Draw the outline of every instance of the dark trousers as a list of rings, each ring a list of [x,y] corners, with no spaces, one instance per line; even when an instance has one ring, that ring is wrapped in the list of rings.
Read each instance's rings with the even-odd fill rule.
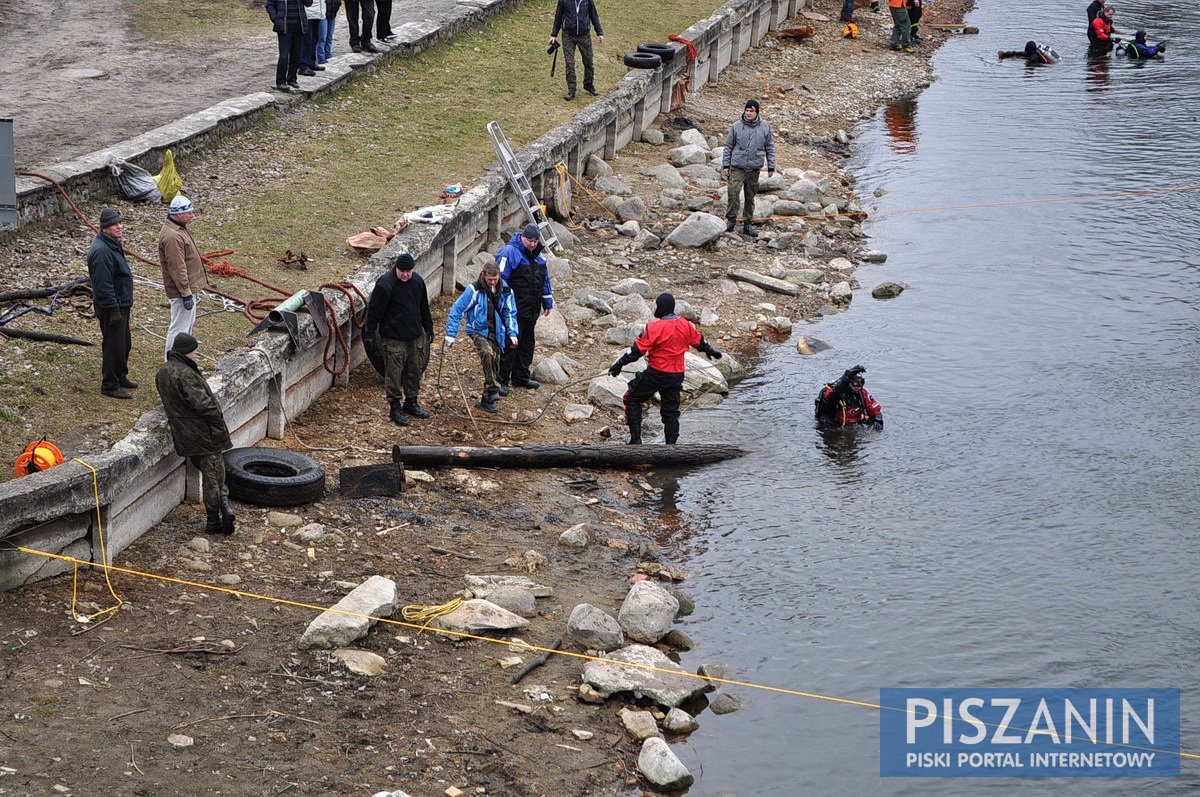
[[[304,25],[300,23],[288,22],[284,33],[277,33],[279,50],[276,72],[276,85],[282,85],[296,80],[301,61],[304,41]]]
[[[410,406],[418,403],[418,394],[424,368],[428,361],[428,341],[423,335],[415,340],[405,341],[382,337],[380,339],[385,361],[385,390],[389,403],[401,402]]]
[[[521,383],[529,380],[535,346],[535,328],[539,315],[535,314],[527,317],[518,314],[518,344],[516,348],[505,348],[501,359],[499,377],[501,384],[507,385],[512,382]]]
[[[377,13],[376,16],[376,38],[382,40],[393,34],[390,25],[390,21],[392,10],[393,0],[376,0]]]
[[[114,311],[98,308],[96,312],[102,335],[102,378],[101,389],[107,391],[116,391],[122,382],[128,380],[128,360],[131,350],[131,341],[130,322],[131,308],[126,308],[121,311],[122,319],[113,323],[109,323],[110,317]]]
[[[681,394],[684,373],[667,373],[649,367],[637,374],[631,381],[623,398],[627,423],[630,431],[630,442],[641,442],[641,431],[643,404],[658,393],[661,401],[660,414],[664,427],[665,443],[674,444],[678,441]]]
[[[319,35],[319,20],[307,20],[304,29],[302,45],[301,68],[310,71],[314,71],[317,64],[317,47]]]
[[[590,35],[576,36],[562,32],[563,53],[567,86],[570,91],[574,91],[576,87],[575,51],[578,47],[583,65],[583,85],[585,90],[594,91],[594,75],[592,41]]]
[[[370,42],[372,30],[375,18],[375,0],[345,0],[350,47],[361,46]],[[360,9],[362,25],[360,37]]]
[[[732,167],[728,178],[726,218],[731,221],[736,221],[744,197],[743,219],[746,223],[750,223],[754,217],[755,203],[755,196],[758,190],[759,170],[748,170]]]
[[[840,20],[846,22],[853,21],[854,0],[844,0],[840,16]]]

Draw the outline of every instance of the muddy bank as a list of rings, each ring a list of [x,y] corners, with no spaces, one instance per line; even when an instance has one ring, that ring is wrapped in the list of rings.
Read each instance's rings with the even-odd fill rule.
[[[22,790],[62,787],[72,793],[172,790],[186,776],[192,793],[365,793],[398,788],[418,797],[459,789],[468,794],[626,794],[643,789],[633,763],[640,748],[616,717],[621,706],[648,707],[632,698],[591,705],[579,699],[581,661],[558,656],[515,687],[499,660],[533,655],[483,641],[457,641],[399,626],[379,624],[358,646],[385,658],[387,671],[376,677],[354,675],[325,652],[298,651],[295,642],[313,615],[312,610],[130,575],[116,575],[115,586],[126,603],[113,619],[97,627],[72,625],[68,616],[72,584],[65,579],[2,597],[4,654],[8,659],[0,755]],[[584,601],[615,615],[626,593],[628,578],[657,559],[652,542],[689,533],[687,519],[653,515],[657,487],[654,473],[437,472],[397,500],[329,498],[300,512],[301,525],[283,525],[266,510],[241,505],[239,535],[191,544],[203,520],[197,506],[180,506],[160,528],[128,549],[120,565],[304,603],[331,605],[353,584],[375,574],[392,576],[403,604],[440,605],[462,589],[466,573],[524,573],[555,590],[519,637],[538,646],[554,642],[575,605]],[[583,288],[606,290],[631,277],[643,279],[651,292],[670,290],[709,319],[701,328],[714,344],[751,364],[760,346],[778,338],[767,323],[776,317],[795,322],[835,307],[829,295],[837,281],[851,282],[856,257],[868,244],[842,216],[771,221],[756,241],[724,233],[702,250],[655,249],[619,233],[609,214],[577,202],[577,218],[590,217],[554,291],[565,314]],[[927,78],[925,61],[879,48],[884,27],[867,21],[864,41],[837,40],[837,23],[817,22],[822,39],[795,46],[771,40],[657,129],[680,140],[686,127],[720,139],[748,96],[762,97],[765,118],[776,130],[779,164],[796,182],[807,169],[843,209],[854,199],[840,161],[847,149],[835,136],[884,97],[916,90]],[[436,416],[401,432],[388,422],[380,379],[366,368],[291,425],[282,445],[312,454],[329,469],[386,460],[391,443],[605,442],[625,434],[617,409],[596,407],[591,417],[567,423],[562,398],[530,426],[495,426],[467,415],[478,394],[478,361],[459,345],[431,363],[425,397]],[[691,185],[680,208],[664,208],[661,180],[642,173],[665,163],[676,142],[631,145],[610,166],[646,206],[638,228],[664,238],[690,201],[719,203],[720,189]],[[612,326],[601,312],[568,323],[571,337],[559,350],[580,365],[563,395],[588,406],[586,378],[603,372],[622,348],[604,340]],[[730,266],[766,273],[810,269],[824,276],[795,295],[767,293],[723,279]],[[549,388],[515,391],[501,404],[505,421],[530,420],[546,400]],[[583,550],[558,545],[560,532],[587,523],[593,542]],[[86,577],[83,600],[105,607],[112,600],[95,574]],[[704,426],[702,406],[685,408],[684,440]],[[175,747],[172,734],[191,737],[191,745]],[[434,308],[440,327],[449,303]],[[721,721],[705,711],[700,723]]]

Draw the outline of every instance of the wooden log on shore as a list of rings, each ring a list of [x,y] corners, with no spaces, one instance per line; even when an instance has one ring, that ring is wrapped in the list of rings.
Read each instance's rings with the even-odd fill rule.
[[[0,334],[10,338],[18,338],[34,340],[86,346],[93,346],[95,344],[91,341],[58,334],[19,329],[0,325]]]
[[[555,468],[578,467],[605,469],[624,469],[642,466],[655,467],[686,467],[705,464],[742,456],[747,452],[736,445],[695,444],[671,445],[537,445],[494,448],[459,446],[393,446],[393,463],[408,467],[517,468]]]
[[[792,296],[798,295],[799,291],[797,287],[789,282],[753,272],[745,269],[731,268],[727,272],[728,277],[736,281],[742,281],[770,291]]]
[[[18,289],[0,293],[0,303],[47,297],[61,292],[70,293],[85,283],[89,282],[90,277],[85,275],[73,279],[55,286],[29,289],[28,288]]]

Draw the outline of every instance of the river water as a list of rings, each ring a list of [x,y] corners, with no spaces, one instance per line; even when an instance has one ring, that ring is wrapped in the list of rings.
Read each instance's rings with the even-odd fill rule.
[[[1200,192],[1161,192],[1110,199],[1034,201],[1200,184],[1199,69],[1190,34],[1200,28],[1197,5],[1144,2],[1118,9],[1117,29],[1141,27],[1178,44],[1163,63],[1087,62],[1083,8],[1033,0],[1020,6],[984,0],[968,19],[982,34],[954,37],[935,55],[936,83],[912,102],[892,107],[861,127],[852,166],[876,212],[865,227],[889,261],[858,268],[859,290],[850,311],[796,330],[834,344],[836,350],[805,359],[790,345],[773,348],[756,374],[716,410],[684,412],[684,440],[716,437],[757,447],[751,457],[664,480],[664,509],[684,513],[695,532],[663,540],[670,558],[687,568],[699,608],[683,627],[700,643],[683,663],[724,662],[736,679],[875,703],[881,687],[1181,687],[1184,750],[1200,751],[1198,442],[1200,438],[1200,261],[1196,233]],[[877,711],[814,699],[739,688],[746,706],[730,716],[701,715],[702,729],[674,748],[698,779],[690,795],[1047,794],[1179,794],[1200,788],[1200,765],[1184,760],[1181,779],[880,779]],[[886,431],[825,441],[812,427],[812,398],[820,385],[858,362],[867,367],[867,386],[885,407]],[[997,49],[1020,49],[1030,36],[1051,43],[1065,58],[1057,67],[1035,68],[995,58]],[[874,301],[868,290],[882,279],[906,282],[912,289],[889,302]]]

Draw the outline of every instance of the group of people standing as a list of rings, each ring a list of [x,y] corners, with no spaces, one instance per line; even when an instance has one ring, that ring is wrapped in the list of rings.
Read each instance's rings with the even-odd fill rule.
[[[298,76],[312,76],[325,69],[324,64],[332,58],[336,19],[344,0],[266,0],[265,7],[278,39],[279,53],[276,68],[276,88],[284,93],[299,89]],[[372,36],[387,44],[395,40],[390,24],[393,0],[345,0],[350,47],[353,52],[377,53],[382,51],[372,43]]]
[[[913,45],[922,43],[923,39],[919,34],[919,24],[923,13],[922,0],[888,0],[888,7],[893,23],[893,27],[889,43],[891,49],[911,53],[915,52]],[[839,20],[850,24],[855,22],[853,15],[856,5],[856,0],[844,0]],[[879,0],[873,0],[870,4],[871,11],[879,12]]]

